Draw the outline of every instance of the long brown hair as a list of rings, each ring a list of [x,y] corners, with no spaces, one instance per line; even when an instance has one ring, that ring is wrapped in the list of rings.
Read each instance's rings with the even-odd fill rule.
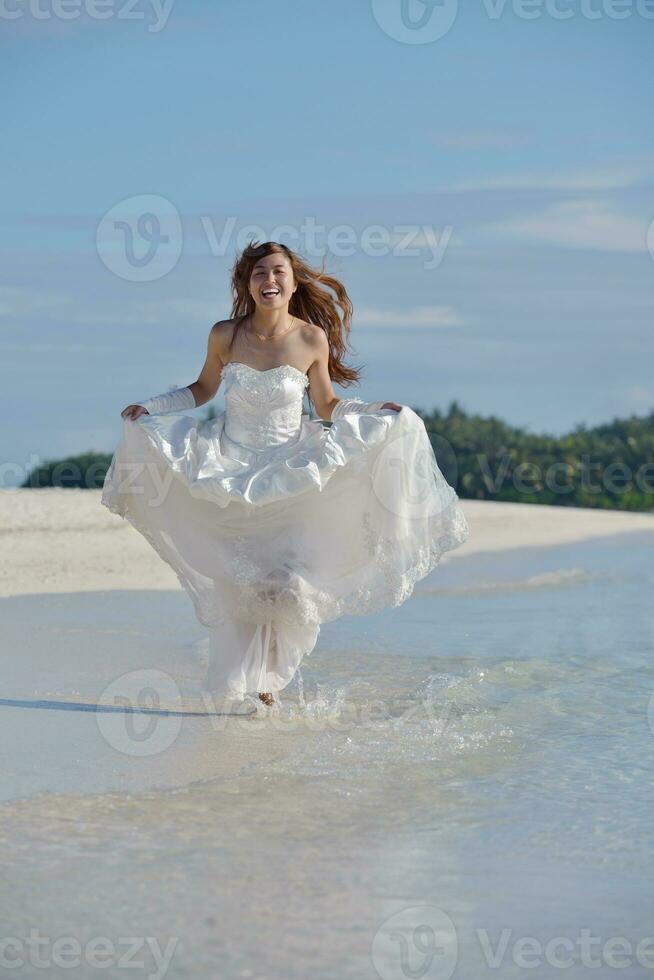
[[[346,387],[359,381],[361,374],[360,370],[344,364],[342,358],[348,346],[347,339],[350,332],[353,306],[345,288],[339,280],[325,273],[324,264],[320,271],[313,268],[295,252],[282,243],[270,241],[262,243],[253,240],[244,249],[234,263],[231,282],[233,301],[231,316],[236,322],[231,341],[232,344],[242,322],[255,311],[256,305],[248,287],[254,265],[262,258],[273,253],[281,253],[287,257],[291,265],[297,287],[289,303],[289,311],[292,315],[319,326],[325,331],[329,345],[328,371],[333,382]],[[331,289],[335,295],[334,299],[323,287]],[[342,312],[342,319],[338,312],[337,305]]]

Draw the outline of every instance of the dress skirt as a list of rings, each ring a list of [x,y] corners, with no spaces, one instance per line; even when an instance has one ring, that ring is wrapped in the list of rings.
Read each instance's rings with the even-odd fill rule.
[[[198,620],[209,629],[211,660],[204,688],[224,697],[279,691],[289,684],[302,660],[315,647],[321,624],[347,614],[363,615],[406,602],[418,582],[438,564],[443,554],[466,541],[469,531],[457,495],[440,470],[422,419],[407,405],[398,412],[388,409],[368,414],[348,413],[328,426],[303,414],[296,435],[277,445],[256,449],[237,442],[226,428],[225,410],[207,421],[176,413],[123,419],[123,437],[107,473],[101,503],[130,522],[173,569],[193,603]]]

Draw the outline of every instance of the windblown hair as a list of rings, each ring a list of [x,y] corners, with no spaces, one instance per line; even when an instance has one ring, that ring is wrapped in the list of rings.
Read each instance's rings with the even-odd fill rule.
[[[329,345],[328,371],[332,381],[344,387],[356,383],[360,378],[360,370],[345,365],[342,360],[347,348],[347,338],[350,332],[353,306],[345,288],[339,280],[325,273],[324,264],[320,271],[313,268],[298,255],[284,244],[270,241],[262,243],[251,241],[234,263],[231,284],[233,299],[231,317],[237,321],[232,336],[232,345],[240,325],[255,311],[256,306],[248,287],[254,265],[262,258],[273,253],[280,253],[287,257],[291,265],[297,287],[289,304],[289,312],[294,316],[321,327],[325,332]],[[324,287],[333,291],[335,298],[330,295]],[[336,307],[342,311],[342,319]]]

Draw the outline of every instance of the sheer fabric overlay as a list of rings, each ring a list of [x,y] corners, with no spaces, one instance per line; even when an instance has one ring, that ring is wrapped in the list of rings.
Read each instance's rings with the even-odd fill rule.
[[[284,689],[317,641],[320,625],[346,614],[363,615],[403,603],[446,552],[462,544],[470,533],[456,493],[442,475],[422,419],[409,406],[360,414],[348,413],[328,426],[302,413],[307,375],[288,364],[264,372],[233,361],[223,369],[225,409],[208,421],[181,414],[149,415],[123,420],[123,435],[106,476],[101,503],[130,522],[173,569],[193,603],[197,619],[210,630],[211,659],[205,689],[232,696]]]

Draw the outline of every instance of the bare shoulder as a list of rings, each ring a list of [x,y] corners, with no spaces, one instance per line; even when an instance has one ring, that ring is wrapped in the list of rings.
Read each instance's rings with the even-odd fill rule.
[[[220,360],[224,364],[228,358],[228,353],[233,336],[236,323],[236,319],[227,319],[216,322],[210,330],[208,344],[210,349]]]
[[[303,322],[301,329],[303,342],[313,358],[312,364],[317,361],[323,361],[327,364],[329,353],[329,345],[327,337],[324,330],[320,327],[314,324]]]

